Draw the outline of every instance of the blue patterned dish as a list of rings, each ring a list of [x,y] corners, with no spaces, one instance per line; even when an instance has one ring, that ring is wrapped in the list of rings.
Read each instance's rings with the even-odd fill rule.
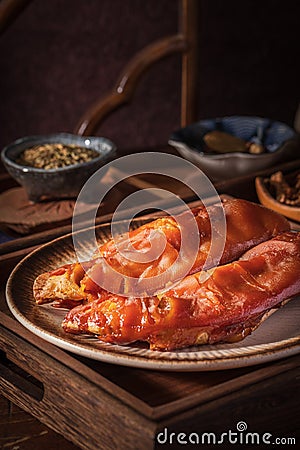
[[[296,158],[300,153],[299,138],[296,132],[284,123],[265,118],[246,116],[232,116],[228,117],[204,120],[190,125],[175,132],[170,136],[169,144],[176,148],[181,155],[192,162],[199,167],[214,181],[236,177],[259,171],[272,166],[281,162]],[[260,141],[266,150],[263,154],[255,154],[235,152],[220,154],[208,151],[203,139],[206,133],[216,130],[222,131],[249,142],[255,142]]]

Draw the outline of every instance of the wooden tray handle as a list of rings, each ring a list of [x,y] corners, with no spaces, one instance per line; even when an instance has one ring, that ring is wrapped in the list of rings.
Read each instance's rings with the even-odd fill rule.
[[[43,399],[44,393],[44,385],[35,377],[34,377],[25,370],[14,360],[13,356],[2,350],[0,350],[0,376],[10,389],[14,391],[18,397],[23,398],[25,393],[25,397],[30,397],[30,402],[34,401],[39,402]]]

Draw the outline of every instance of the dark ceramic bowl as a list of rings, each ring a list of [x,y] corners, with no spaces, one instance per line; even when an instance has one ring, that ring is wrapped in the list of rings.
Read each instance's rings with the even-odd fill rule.
[[[281,162],[286,161],[300,154],[299,138],[294,130],[283,123],[264,118],[243,116],[232,116],[227,117],[201,121],[190,125],[175,132],[170,136],[169,144],[176,148],[181,156],[195,164],[208,176],[214,181],[224,180],[253,173],[265,169]],[[259,135],[261,142],[267,151],[260,154],[253,154],[241,152],[235,152],[219,154],[212,152],[208,152],[203,138],[206,133],[216,130],[222,131],[247,141],[255,140]]]
[[[84,137],[76,135],[61,133],[56,134],[25,137],[17,140],[3,149],[1,154],[2,162],[11,176],[26,189],[30,201],[37,202],[47,199],[76,198],[84,184],[92,174],[115,156],[116,148],[115,144],[103,137]],[[81,147],[92,149],[99,153],[99,156],[89,161],[75,164],[55,169],[41,169],[23,165],[16,162],[19,156],[25,149],[38,145],[46,144],[48,143],[76,144]]]

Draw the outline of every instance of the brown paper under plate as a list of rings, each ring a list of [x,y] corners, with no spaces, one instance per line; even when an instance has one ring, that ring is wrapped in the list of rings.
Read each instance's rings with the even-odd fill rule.
[[[73,213],[75,203],[76,199],[69,199],[57,201],[51,201],[36,203],[31,203],[28,199],[25,189],[21,187],[17,187],[8,190],[0,194],[0,227],[8,232],[15,232],[23,235],[36,232],[42,231],[49,228],[64,225],[70,223]],[[82,207],[83,214],[95,206],[87,204]]]

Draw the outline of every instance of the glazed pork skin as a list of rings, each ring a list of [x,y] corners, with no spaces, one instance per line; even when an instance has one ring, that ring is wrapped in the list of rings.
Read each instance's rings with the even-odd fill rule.
[[[201,344],[232,341],[242,339],[256,328],[271,309],[279,307],[281,303],[300,293],[300,233],[286,232],[249,250],[237,261],[210,270],[210,277],[202,282],[203,272],[188,276],[171,289],[159,296],[148,298],[127,298],[104,292],[103,297],[86,305],[76,307],[68,313],[63,323],[64,331],[72,333],[88,333],[97,335],[101,341],[118,344],[126,344],[138,341],[145,341],[149,343],[152,350],[171,350]]]
[[[56,306],[67,306],[71,307],[79,303],[90,301],[101,297],[103,281],[110,277],[109,284],[114,291],[121,293],[122,288],[119,284],[123,277],[112,277],[108,275],[104,262],[120,274],[134,278],[139,281],[148,279],[162,273],[172,265],[178,256],[181,242],[179,227],[174,217],[165,217],[146,224],[130,232],[127,237],[120,236],[119,240],[125,253],[130,244],[136,249],[142,251],[149,247],[149,234],[156,231],[164,234],[167,242],[163,253],[150,263],[139,263],[119,254],[114,240],[112,239],[99,248],[99,257],[92,261],[83,264],[84,270],[80,272],[79,263],[67,266],[42,274],[36,278],[33,288],[34,298],[38,304],[54,301]],[[282,216],[262,206],[240,199],[230,199],[223,202],[224,211],[226,220],[226,236],[224,250],[219,264],[224,264],[237,258],[248,249],[274,236],[279,233],[290,229],[289,222]],[[200,235],[200,244],[195,261],[189,273],[194,273],[200,271],[205,263],[211,244],[211,229],[210,218],[217,217],[220,206],[212,205],[206,209],[202,206],[192,209]],[[206,268],[213,267],[219,263],[215,259],[206,263]],[[176,274],[174,270],[173,279],[168,279],[165,283],[177,281]]]

